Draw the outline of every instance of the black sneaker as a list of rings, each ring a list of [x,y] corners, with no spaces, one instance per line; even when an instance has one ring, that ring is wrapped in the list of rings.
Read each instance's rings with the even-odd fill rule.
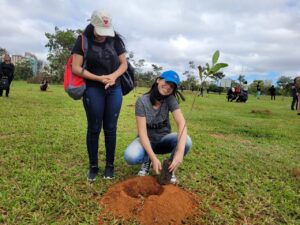
[[[87,174],[87,179],[89,182],[93,182],[97,180],[96,179],[99,169],[98,166],[91,166],[88,171]]]
[[[113,179],[114,177],[114,165],[112,164],[106,164],[104,174],[104,179]]]

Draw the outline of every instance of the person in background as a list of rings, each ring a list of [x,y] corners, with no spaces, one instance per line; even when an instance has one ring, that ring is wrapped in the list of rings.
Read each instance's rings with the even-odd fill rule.
[[[256,87],[257,93],[256,97],[258,98],[256,99],[260,99],[261,91],[261,89],[260,82],[258,82]]]
[[[299,98],[300,94],[300,76],[296,77],[294,80],[295,88],[297,93],[296,93],[298,98],[297,111],[297,115],[300,115],[300,102],[299,100],[300,96]]]
[[[44,79],[40,85],[40,90],[42,91],[46,91],[48,89],[49,85],[48,80],[46,79]]]
[[[296,107],[296,111],[298,107],[298,97],[296,88],[294,82],[291,87],[292,89],[292,97],[291,110],[295,110],[295,105]]]
[[[10,86],[14,77],[14,72],[15,68],[13,64],[12,62],[11,64],[11,58],[7,53],[4,57],[4,62],[1,63],[0,68],[0,79],[2,84],[3,82],[3,87],[1,84],[0,87],[0,97],[4,96],[3,95],[3,90],[7,91],[6,92],[5,94],[7,98],[8,97],[9,97],[10,90]]]
[[[271,100],[275,100],[276,94],[276,90],[274,86],[275,85],[272,85],[269,90],[270,91],[271,99]]]
[[[154,170],[158,175],[162,168],[161,163],[156,154],[162,154],[171,153],[169,157],[170,164],[168,168],[172,175],[170,182],[175,184],[177,180],[175,172],[183,161],[183,157],[188,153],[192,145],[191,139],[187,134],[187,128],[185,119],[179,107],[179,97],[183,100],[185,99],[178,90],[180,80],[178,74],[174,71],[170,70],[162,73],[154,82],[149,92],[137,99],[135,112],[136,117],[138,137],[130,144],[125,151],[124,156],[125,160],[129,165],[142,164],[141,168],[138,174],[140,176],[145,176],[149,174],[151,164]],[[172,133],[169,118],[169,112],[171,112],[177,126],[177,133]]]
[[[241,89],[240,85],[239,85],[235,87],[235,93],[237,96],[241,93]]]
[[[95,181],[99,171],[98,160],[98,151],[99,137],[102,127],[104,131],[104,140],[105,144],[106,160],[104,172],[104,179],[110,179],[114,178],[114,164],[116,144],[116,140],[117,124],[122,103],[122,91],[119,78],[127,69],[127,62],[125,54],[126,50],[125,45],[121,37],[113,28],[111,15],[104,11],[97,10],[92,13],[89,25],[85,28],[84,33],[88,40],[88,49],[86,59],[86,67],[83,66],[83,53],[81,45],[81,34],[77,39],[72,51],[73,57],[73,63],[72,72],[86,79],[86,90],[83,97],[83,103],[86,114],[87,122],[88,123],[86,141],[89,160],[89,168],[87,174],[87,180],[91,182]]]

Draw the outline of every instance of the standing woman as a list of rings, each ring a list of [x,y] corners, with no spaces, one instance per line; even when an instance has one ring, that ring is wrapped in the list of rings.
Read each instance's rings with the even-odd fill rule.
[[[14,72],[15,68],[13,64],[11,62],[11,58],[7,53],[4,57],[4,62],[1,63],[0,68],[0,79],[6,79],[7,81],[7,87],[5,88],[6,92],[6,97],[10,96],[9,95],[10,89],[10,85],[14,77]],[[3,96],[3,92],[4,88],[2,87],[0,87],[0,97]]]
[[[79,36],[72,51],[73,57],[73,65],[72,69],[73,73],[78,74],[86,79],[86,90],[83,99],[83,103],[86,114],[88,124],[86,141],[89,159],[89,169],[87,175],[88,181],[95,181],[99,170],[98,163],[98,147],[100,131],[103,125],[106,154],[106,164],[104,174],[104,179],[112,179],[114,176],[114,163],[116,143],[116,136],[117,124],[122,102],[122,93],[119,78],[127,69],[127,63],[125,53],[126,52],[125,45],[119,34],[114,31],[112,24],[112,20],[108,13],[101,11],[94,11],[91,17],[90,23],[85,29],[84,34],[88,40],[88,47],[86,59],[86,68],[83,67],[83,53],[81,45],[81,36]]]
[[[175,184],[177,181],[175,172],[182,162],[185,154],[186,156],[192,145],[191,139],[187,134],[187,128],[185,120],[178,103],[179,97],[184,101],[184,97],[178,91],[180,81],[177,73],[171,70],[162,73],[160,77],[156,79],[149,92],[139,98],[136,103],[136,117],[138,136],[127,148],[125,151],[124,157],[126,162],[131,165],[142,164],[141,168],[138,174],[140,176],[144,176],[149,174],[150,166],[152,165],[154,171],[158,174],[162,168],[161,161],[157,158],[156,154],[162,154],[171,153],[169,159],[170,163],[169,170],[172,174],[170,182]],[[171,112],[177,126],[177,133],[172,133],[169,118],[169,112]]]

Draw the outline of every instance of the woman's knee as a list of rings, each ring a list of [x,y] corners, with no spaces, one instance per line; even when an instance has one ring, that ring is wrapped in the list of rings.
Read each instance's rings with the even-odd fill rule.
[[[185,153],[184,154],[186,155],[188,153],[192,146],[192,141],[190,137],[191,136],[187,136],[187,138],[185,146]]]
[[[124,158],[127,164],[132,165],[139,164],[143,162],[143,159],[145,154],[143,149],[140,143],[136,140],[135,140],[127,147],[124,154]]]

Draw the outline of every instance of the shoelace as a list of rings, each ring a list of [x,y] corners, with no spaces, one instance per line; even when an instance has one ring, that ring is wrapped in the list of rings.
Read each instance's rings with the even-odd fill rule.
[[[142,170],[148,172],[150,168],[150,161],[146,161],[148,162],[143,163],[142,168]]]

